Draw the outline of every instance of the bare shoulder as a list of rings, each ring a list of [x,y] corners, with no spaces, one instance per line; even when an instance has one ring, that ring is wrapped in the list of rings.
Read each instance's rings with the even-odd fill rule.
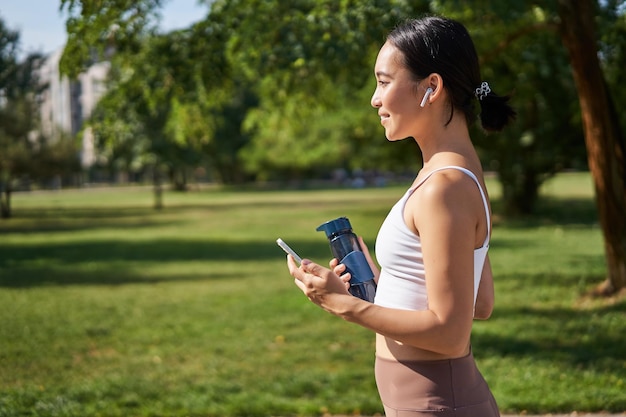
[[[420,196],[421,203],[426,204],[441,204],[449,203],[454,204],[466,202],[468,198],[475,194],[476,184],[470,176],[460,170],[454,169],[448,169],[433,173],[416,191]]]
[[[450,225],[462,223],[469,225],[474,224],[480,213],[478,210],[483,210],[476,184],[472,178],[462,171],[454,169],[448,169],[436,172],[417,188],[405,206],[405,221],[417,235],[421,235],[424,227],[446,224]]]

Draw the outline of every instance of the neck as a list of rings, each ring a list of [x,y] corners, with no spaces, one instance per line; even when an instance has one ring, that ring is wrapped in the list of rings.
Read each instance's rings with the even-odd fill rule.
[[[473,158],[475,151],[470,138],[468,129],[464,118],[454,117],[452,121],[446,126],[441,125],[427,130],[424,134],[416,136],[416,141],[421,150],[424,163],[424,166],[435,165],[441,159],[451,162],[450,158],[455,159],[459,159],[452,156],[457,155],[464,158]]]

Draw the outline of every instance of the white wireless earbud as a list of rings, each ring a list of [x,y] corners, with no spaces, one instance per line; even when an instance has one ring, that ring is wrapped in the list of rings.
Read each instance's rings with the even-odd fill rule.
[[[420,104],[420,107],[425,107],[425,105],[429,97],[433,92],[433,89],[429,87],[426,91],[424,96]]]

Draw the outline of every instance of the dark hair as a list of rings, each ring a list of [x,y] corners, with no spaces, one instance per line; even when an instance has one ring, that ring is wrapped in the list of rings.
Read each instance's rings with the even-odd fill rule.
[[[476,99],[476,90],[482,83],[477,54],[472,40],[465,27],[457,21],[437,16],[427,16],[422,18],[409,20],[399,25],[388,35],[387,40],[404,54],[404,63],[417,81],[425,78],[434,73],[441,75],[451,100],[451,111],[448,123],[452,120],[454,110],[458,109],[463,112],[470,126],[477,118],[475,107]],[[509,96],[499,96],[492,91],[479,100],[481,109],[480,114],[481,126],[487,131],[499,131],[515,117],[516,113],[508,104]]]

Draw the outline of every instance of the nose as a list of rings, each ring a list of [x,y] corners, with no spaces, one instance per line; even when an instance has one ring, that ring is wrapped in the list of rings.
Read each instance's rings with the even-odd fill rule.
[[[377,108],[381,107],[381,101],[378,92],[378,88],[376,88],[371,98],[371,105],[372,107]]]

